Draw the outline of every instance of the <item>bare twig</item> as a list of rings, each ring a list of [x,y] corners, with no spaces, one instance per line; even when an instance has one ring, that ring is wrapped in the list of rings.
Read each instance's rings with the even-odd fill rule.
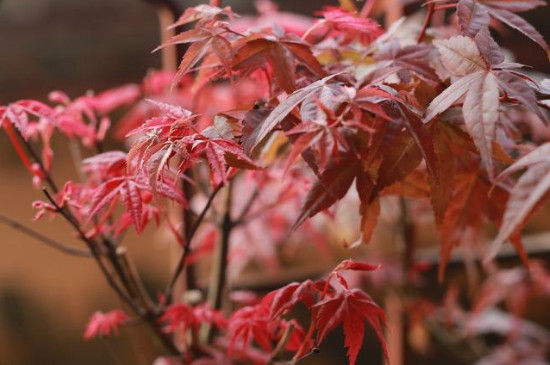
[[[270,358],[267,362],[268,365],[276,364],[278,358],[284,351],[288,342],[289,341],[294,330],[294,324],[290,323],[284,332],[272,353],[271,352]]]
[[[167,304],[171,303],[172,299],[173,292],[174,286],[182,272],[185,266],[185,262],[191,250],[191,242],[200,225],[204,219],[214,199],[223,186],[220,185],[214,189],[208,199],[203,209],[195,221],[192,227],[186,234],[185,240],[185,244],[184,248],[177,265],[175,269],[171,279],[165,291],[165,296]]]
[[[425,36],[427,29],[431,22],[431,20],[435,11],[435,7],[436,7],[435,3],[431,2],[428,2],[427,5],[428,7],[426,16],[420,33],[417,40],[417,43],[421,43],[423,40]]]
[[[316,347],[313,347],[309,352],[297,358],[293,358],[293,359],[286,361],[278,361],[273,363],[273,365],[295,365],[313,355],[320,353],[320,349]]]
[[[221,236],[214,259],[211,274],[211,281],[208,294],[208,300],[209,304],[213,309],[217,310],[221,309],[223,292],[225,288],[227,279],[227,271],[230,236],[232,231],[235,226],[234,222],[231,217],[232,198],[233,186],[233,181],[230,181],[226,192],[227,194],[226,198],[224,215],[220,225]],[[214,333],[214,329],[212,326],[208,326],[205,335],[207,343],[211,342]]]
[[[43,190],[45,195],[58,212],[62,215],[64,219],[72,225],[78,234],[79,238],[87,244],[89,253],[95,260],[108,283],[124,303],[144,320],[154,332],[161,341],[172,354],[179,355],[179,351],[166,333],[163,332],[160,325],[157,320],[157,314],[151,307],[146,307],[144,312],[135,299],[139,297],[139,293],[135,293],[131,284],[133,282],[139,282],[138,277],[131,277],[135,273],[130,271],[126,272],[122,266],[116,251],[117,245],[109,238],[105,237],[99,242],[87,236],[76,218],[69,209],[60,206],[45,187]],[[31,156],[40,171],[40,176],[46,183],[52,192],[56,194],[60,191],[50,172],[46,168],[44,163],[30,142],[24,139],[22,135],[16,130],[14,132],[25,148],[29,156]],[[20,225],[11,225],[18,228],[22,231],[56,248],[66,250],[65,245],[59,246],[59,243],[52,240],[30,229],[21,229]],[[116,271],[116,276],[111,273],[103,260],[103,253],[102,249],[107,249],[105,257]],[[103,152],[102,144],[99,142],[95,145],[99,153]],[[116,278],[120,281],[126,290],[126,292],[118,285]],[[23,161],[28,160],[26,156],[20,156],[25,158]],[[21,151],[17,152],[21,155]],[[17,148],[17,142],[15,146]]]
[[[243,209],[239,215],[235,220],[235,224],[238,225],[244,222],[244,220],[246,216],[249,212],[253,204],[257,199],[259,196],[259,191],[260,190],[256,189],[255,190],[245,205]]]
[[[182,235],[186,238],[186,242],[191,241],[186,237],[193,237],[198,226],[197,221],[200,224],[201,219],[194,220],[193,214],[192,210],[183,208],[182,213],[182,219],[183,223],[182,228]],[[190,182],[193,177],[192,171],[188,169],[181,180],[182,188],[182,192],[186,198],[190,201],[194,193],[192,186]],[[196,288],[195,270],[193,265],[187,265],[183,267],[185,271],[186,287],[188,291]],[[186,257],[191,251],[190,243],[186,243]]]
[[[121,289],[101,259],[97,243],[88,237],[86,235],[72,214],[68,211],[59,206],[55,200],[47,190],[43,189],[44,193],[50,202],[56,209],[75,229],[81,238],[88,246],[101,271],[108,283],[125,304],[145,321],[167,349],[173,354],[181,354],[169,337],[162,330],[157,321],[157,315],[149,307],[144,311],[139,307],[125,291]],[[127,290],[131,292],[130,284],[128,283],[115,251],[115,258],[111,257],[111,262],[117,271]]]
[[[313,337],[314,334],[317,326],[315,316],[312,316],[312,318],[307,332],[298,351],[295,354],[292,360],[292,364],[296,363],[302,359],[310,355],[315,348],[309,351],[311,352],[304,354],[306,350],[309,345],[309,342],[312,341]]]
[[[20,232],[25,234],[30,237],[62,252],[68,254],[81,257],[91,257],[92,255],[91,250],[81,249],[67,245],[42,234],[39,232],[12,219],[0,213],[0,222],[11,227],[16,230]]]
[[[123,301],[125,303],[137,313],[141,315],[141,311],[124,291],[117,284],[101,259],[99,250],[96,242],[87,237],[85,233],[81,228],[72,215],[64,209],[58,205],[54,198],[51,195],[45,187],[43,191],[49,201],[55,208],[74,228],[77,232],[81,240],[85,242],[109,284]]]
[[[115,268],[128,293],[121,289],[103,262],[100,255],[98,244],[87,236],[74,216],[67,210],[60,207],[48,191],[44,187],[43,191],[49,201],[55,208],[74,228],[77,232],[79,236],[88,246],[102,273],[110,286],[127,306],[144,320],[167,349],[173,354],[181,354],[169,337],[162,330],[157,320],[157,315],[148,307],[144,312],[128,294],[131,293],[131,288],[118,259],[114,246],[109,249],[110,254],[114,248],[114,257],[110,257],[110,262]],[[103,243],[109,243],[108,240]]]
[[[137,296],[145,308],[151,311],[153,310],[153,303],[140,277],[134,264],[128,255],[128,253],[125,247],[117,247],[116,252],[119,259],[124,270],[127,274],[130,280],[130,284],[132,285],[132,292],[135,292]]]
[[[407,350],[408,343],[407,338],[407,315],[404,309],[404,298],[407,290],[411,288],[410,283],[412,271],[414,267],[415,259],[416,239],[414,222],[412,222],[406,199],[400,197],[400,213],[398,225],[400,229],[399,236],[396,237],[401,250],[402,260],[402,269],[405,274],[405,280],[404,285],[396,290],[391,290],[386,294],[385,303],[385,309],[389,318],[387,336],[389,355],[392,364],[396,365],[400,365],[404,364],[404,357]]]
[[[232,182],[230,182],[228,186],[225,207],[225,212],[220,225],[221,236],[217,253],[214,264],[210,296],[210,304],[213,309],[219,310],[221,307],[222,295],[226,280],[226,274],[230,236],[234,223],[231,217],[232,195]]]

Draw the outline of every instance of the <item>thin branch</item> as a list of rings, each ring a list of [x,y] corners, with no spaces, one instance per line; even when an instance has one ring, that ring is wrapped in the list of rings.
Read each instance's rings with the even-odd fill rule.
[[[423,40],[425,36],[427,29],[431,22],[431,20],[435,11],[435,3],[428,3],[427,5],[428,7],[426,16],[420,33],[417,40],[417,43],[421,43]]]
[[[320,349],[316,347],[313,347],[309,352],[295,359],[294,358],[290,360],[286,361],[282,361],[274,362],[273,365],[295,365],[313,355],[319,354],[320,353]]]
[[[125,303],[137,313],[140,315],[141,311],[130,298],[118,285],[114,280],[101,259],[99,251],[96,242],[87,237],[85,233],[70,212],[68,212],[57,204],[57,203],[46,188],[42,188],[46,197],[55,208],[73,227],[77,231],[79,238],[87,244],[92,254],[109,284],[123,301]]]
[[[67,245],[42,234],[39,232],[12,219],[0,213],[0,222],[20,232],[25,234],[30,237],[64,253],[76,256],[83,257],[91,257],[92,255],[91,251],[86,249],[81,249]]]
[[[200,225],[204,219],[208,211],[211,206],[214,199],[223,186],[220,185],[214,189],[208,199],[203,209],[195,221],[194,225],[192,227],[186,234],[185,240],[185,244],[184,248],[177,265],[166,289],[165,292],[166,303],[169,304],[172,302],[172,298],[174,286],[182,272],[185,266],[185,262],[191,250],[191,242]]]
[[[232,195],[232,182],[230,182],[228,186],[225,207],[225,212],[220,227],[221,231],[220,246],[219,244],[216,260],[214,264],[214,272],[212,278],[210,304],[213,309],[218,310],[221,308],[222,295],[226,281],[226,273],[228,258],[229,243],[231,231],[234,227],[234,223],[231,217]]]
[[[118,257],[124,272],[128,275],[133,291],[147,310],[153,311],[154,306],[152,301],[144,285],[132,260],[131,260],[125,247],[117,247],[116,249],[117,259]]]
[[[255,190],[245,205],[243,209],[239,215],[235,220],[235,224],[237,225],[244,221],[244,220],[246,216],[249,212],[253,204],[257,199],[259,196],[259,191],[260,190],[256,189]]]
[[[313,315],[307,332],[304,338],[300,347],[293,357],[292,361],[293,365],[302,359],[310,355],[311,353],[315,348],[311,349],[312,350],[304,355],[309,343],[313,338],[317,325],[317,321]]]
[[[127,293],[118,285],[114,277],[109,271],[102,259],[101,247],[97,242],[86,235],[75,216],[67,209],[62,208],[55,200],[47,189],[43,187],[43,191],[47,198],[56,209],[74,228],[77,232],[80,239],[86,243],[91,254],[97,263],[101,271],[108,283],[123,302],[144,320],[149,326],[168,350],[175,355],[179,355],[180,353],[166,333],[163,332],[157,321],[157,314],[150,308],[145,308],[144,312],[137,303],[133,301],[131,288],[130,284],[120,263],[116,254],[116,245],[108,239],[104,239],[103,242],[109,253],[109,261],[113,266],[118,274],[118,278],[127,290]],[[32,145],[22,137],[20,133],[17,131],[18,136],[29,154],[38,166],[43,176],[43,179],[54,193],[58,193],[59,190],[49,171],[45,168],[44,164],[39,155],[34,149]],[[102,146],[97,146],[100,151]]]
[[[186,238],[186,242],[188,242],[187,237],[194,235],[193,230],[196,230],[196,223],[198,219],[194,221],[193,214],[192,210],[183,208],[182,213],[182,219],[183,223],[182,228],[182,235]],[[182,192],[185,197],[190,201],[194,193],[193,188],[190,182],[193,180],[193,174],[191,170],[187,170],[181,180],[182,188]],[[186,265],[185,270],[186,285],[188,290],[194,289],[196,286],[195,271],[193,265]],[[187,247],[186,250],[188,256],[191,250],[190,244],[185,243]]]
[[[101,271],[108,283],[125,304],[126,304],[148,324],[151,329],[164,345],[172,354],[179,355],[180,353],[166,333],[163,332],[157,321],[157,314],[148,308],[144,311],[135,303],[129,295],[120,288],[105,265],[100,256],[97,243],[88,237],[82,229],[74,216],[67,210],[60,207],[48,191],[44,187],[43,191],[49,201],[56,209],[74,228],[77,232],[79,236],[88,246]],[[115,257],[111,259],[111,264],[116,268],[121,280],[127,280],[123,272],[118,270],[122,270],[115,250]],[[123,282],[127,290],[130,291],[130,285]]]
[[[294,324],[290,323],[288,327],[285,330],[275,348],[272,352],[270,356],[270,358],[267,362],[268,365],[271,365],[276,364],[278,358],[284,351],[289,341],[294,330]]]
[[[232,197],[233,189],[233,181],[230,181],[228,187],[224,215],[220,225],[221,235],[215,258],[213,263],[211,281],[208,294],[208,301],[210,306],[215,310],[220,310],[222,306],[222,300],[223,292],[225,288],[227,279],[227,271],[230,236],[232,231],[235,226],[234,222],[231,217]],[[207,326],[205,333],[206,342],[211,343],[214,332],[213,326]]]
[[[25,148],[34,161],[38,166],[43,176],[44,180],[49,186],[54,193],[59,192],[59,189],[48,170],[46,169],[42,160],[39,155],[35,150],[31,143],[24,138],[16,128],[14,128],[19,138],[25,147]]]

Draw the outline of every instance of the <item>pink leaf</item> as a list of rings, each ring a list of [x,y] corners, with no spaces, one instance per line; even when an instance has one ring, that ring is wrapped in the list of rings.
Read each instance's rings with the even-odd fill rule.
[[[549,53],[548,46],[546,42],[540,33],[531,25],[521,17],[507,10],[501,9],[497,9],[493,8],[489,10],[489,11],[492,16],[528,37],[543,48],[547,54]]]
[[[359,262],[349,259],[342,261],[333,271],[347,270],[360,271],[374,271],[380,268],[381,266],[380,264],[374,265],[361,262]]]
[[[470,37],[474,37],[478,32],[481,29],[489,24],[490,18],[486,7],[476,0],[461,0],[458,2],[457,13],[460,27],[463,35]]]
[[[487,66],[480,53],[475,42],[470,38],[463,36],[457,36],[444,40],[436,40],[433,42],[440,54],[442,63],[449,72],[456,76],[462,76],[487,69]]]
[[[475,72],[459,79],[453,83],[433,100],[432,101],[426,110],[426,115],[423,122],[428,122],[438,115],[450,108],[455,103],[468,91],[472,83],[484,73],[481,72]]]
[[[497,79],[492,73],[486,72],[471,83],[470,88],[466,95],[463,107],[463,112],[465,124],[468,131],[472,137],[476,146],[480,152],[482,161],[490,176],[493,175],[492,145],[495,135],[496,124],[499,116],[499,92]]]
[[[97,337],[104,336],[108,336],[112,334],[118,334],[119,329],[129,318],[129,316],[123,312],[119,310],[115,310],[105,313],[99,312],[95,312],[90,318],[85,331],[84,336],[85,339],[91,339]]]
[[[309,96],[317,92],[331,79],[336,76],[332,75],[317,81],[305,87],[294,92],[270,113],[268,117],[257,126],[244,144],[244,151],[249,152],[264,139],[271,131],[303,101]]]

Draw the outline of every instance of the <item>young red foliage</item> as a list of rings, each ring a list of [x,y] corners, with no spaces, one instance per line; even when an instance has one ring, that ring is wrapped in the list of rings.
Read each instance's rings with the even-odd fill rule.
[[[322,341],[330,331],[334,330],[339,324],[342,324],[345,337],[345,345],[348,349],[348,356],[350,365],[354,365],[360,349],[363,344],[363,339],[365,330],[364,319],[373,327],[382,345],[387,360],[388,356],[382,326],[385,322],[385,317],[382,309],[374,302],[370,296],[358,289],[349,290],[345,289],[330,297],[328,297],[318,303],[313,307],[319,333],[318,338],[318,342]]]
[[[158,320],[162,323],[166,323],[165,331],[170,333],[177,332],[185,333],[190,329],[197,331],[202,323],[206,323],[214,325],[221,329],[227,328],[227,321],[221,312],[214,310],[208,305],[204,304],[194,307],[179,303],[167,307],[163,315]]]
[[[91,339],[97,337],[102,337],[109,336],[113,334],[118,334],[119,328],[127,322],[130,317],[125,313],[119,310],[113,310],[107,313],[95,312],[90,318],[85,331],[84,336],[85,339]]]
[[[348,0],[339,8],[325,8],[318,19],[281,14],[272,3],[258,3],[260,17],[238,20],[230,7],[221,8],[218,1],[187,9],[172,26],[186,28],[159,47],[188,46],[177,72],[151,72],[140,85],[132,84],[72,99],[60,91],[49,94],[54,107],[34,100],[22,100],[0,107],[0,125],[36,184],[46,184],[49,202],[34,202],[38,218],[46,213],[63,216],[79,235],[121,299],[175,355],[182,355],[167,333],[182,333],[190,351],[185,353],[185,363],[272,363],[293,352],[294,362],[312,354],[332,330],[342,324],[350,364],[355,364],[364,339],[365,321],[374,329],[388,357],[383,332],[385,313],[363,289],[356,287],[363,275],[380,267],[353,260],[343,260],[324,280],[293,282],[264,295],[232,295],[237,306],[224,317],[220,311],[227,282],[236,282],[240,273],[256,266],[272,274],[284,268],[304,241],[325,257],[331,254],[327,248],[335,231],[350,232],[348,225],[330,230],[344,220],[334,214],[337,203],[356,214],[358,242],[370,242],[379,220],[394,222],[402,232],[403,256],[393,261],[403,263],[398,269],[387,265],[379,282],[391,283],[393,292],[418,283],[419,264],[415,259],[415,226],[431,207],[440,242],[439,271],[441,279],[454,247],[468,242],[472,258],[484,239],[486,222],[500,227],[486,260],[494,258],[506,240],[511,242],[526,265],[528,260],[519,231],[550,196],[550,147],[544,127],[550,107],[550,80],[538,82],[517,71],[522,65],[509,62],[487,28],[495,19],[523,33],[548,51],[548,46],[536,30],[516,14],[542,5],[541,1],[477,0],[429,2],[425,26],[418,31],[396,32],[396,26],[385,31],[373,20],[364,17],[375,4],[369,0],[360,14]],[[140,235],[151,220],[165,224],[183,249],[182,257],[163,298],[152,304],[117,249],[124,232],[132,225]],[[521,291],[516,307],[522,307],[531,293],[546,288],[547,272],[534,264],[531,278],[525,270],[493,273],[480,293],[475,312],[495,305],[502,300],[513,301],[513,286]],[[59,190],[52,177],[53,149],[50,141],[56,132],[72,140],[81,182],[68,182]],[[85,337],[109,335],[130,319],[121,311],[92,315]],[[181,303],[172,293],[183,272],[194,295],[204,288],[214,305]],[[217,284],[208,286],[202,278],[194,279],[196,265],[219,248],[220,260],[212,260]],[[127,141],[127,150],[102,152],[111,126],[111,115],[127,112],[117,126],[116,137]],[[457,23],[444,21],[437,30],[426,32],[435,12],[456,7]],[[295,320],[286,318],[300,302],[311,315],[309,331],[304,331]],[[421,326],[418,316],[436,313],[426,302],[415,315],[414,326]],[[183,218],[174,219],[169,202],[183,209]],[[79,147],[92,157],[79,161]],[[516,161],[512,157],[525,151],[531,151]],[[199,336],[203,323],[208,336]]]

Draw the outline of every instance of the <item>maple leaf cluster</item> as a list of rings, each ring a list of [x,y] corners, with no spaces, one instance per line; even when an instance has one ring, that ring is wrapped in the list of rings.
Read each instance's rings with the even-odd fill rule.
[[[545,4],[539,1],[463,0],[429,2],[425,25],[401,35],[401,22],[386,30],[363,12],[331,7],[318,12],[318,20],[280,12],[269,2],[259,2],[259,17],[238,18],[229,7],[201,5],[187,9],[171,27],[183,30],[157,48],[180,46],[187,49],[176,72],[154,71],[141,82],[73,99],[61,92],[50,93],[51,106],[35,100],[20,100],[0,108],[0,124],[37,186],[46,185],[47,200],[34,202],[38,220],[45,215],[62,216],[73,226],[115,291],[138,319],[146,321],[178,360],[196,363],[271,363],[290,353],[294,362],[313,354],[334,328],[342,325],[350,364],[355,364],[365,335],[365,322],[374,329],[388,358],[384,337],[385,313],[362,288],[353,286],[344,271],[373,271],[379,267],[351,260],[343,261],[323,279],[290,284],[226,311],[223,288],[254,264],[277,271],[285,252],[309,242],[320,252],[329,252],[328,224],[338,202],[351,195],[360,227],[356,227],[357,244],[370,242],[387,202],[401,201],[403,207],[429,208],[440,242],[439,275],[441,279],[454,248],[463,244],[476,247],[490,267],[505,242],[510,241],[527,267],[532,267],[521,242],[521,230],[550,196],[550,143],[547,128],[550,99],[550,79],[537,80],[521,70],[523,66],[507,58],[488,27],[502,23],[524,34],[550,55],[549,47],[539,33],[517,14]],[[156,303],[146,296],[118,249],[125,232],[132,226],[139,235],[153,222],[171,232],[184,251],[171,283]],[[221,256],[212,261],[219,285],[209,288],[202,279],[189,291],[208,291],[209,300],[189,303],[173,297],[173,286],[181,274],[212,256],[219,245]],[[53,178],[53,133],[60,133],[73,142],[79,179],[58,187]],[[108,336],[130,321],[130,314],[116,311],[93,314],[84,337]],[[492,293],[486,288],[503,286],[494,282],[482,288],[479,309],[493,306],[511,295],[508,289]],[[288,316],[299,302],[309,311],[309,330]],[[536,286],[521,275],[512,282],[526,293],[533,293],[549,276],[541,274]],[[441,26],[428,28],[435,12],[456,9]],[[500,228],[489,249],[485,244],[487,222]],[[110,135],[126,144],[120,151],[105,149]],[[419,266],[414,262],[400,274],[402,281]],[[183,211],[184,218],[175,217],[174,206]],[[176,346],[170,333],[185,340]],[[422,305],[422,317],[433,308]],[[87,159],[78,157],[85,148]]]

